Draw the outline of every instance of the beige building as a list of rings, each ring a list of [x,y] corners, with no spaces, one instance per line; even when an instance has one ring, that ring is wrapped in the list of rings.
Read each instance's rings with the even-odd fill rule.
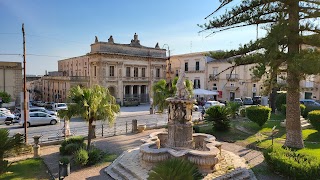
[[[134,37],[129,44],[123,44],[115,43],[112,36],[105,42],[99,41],[97,37],[91,47],[91,51],[86,55],[58,61],[58,71],[63,72],[65,76],[69,78],[74,77],[85,79],[89,78],[90,85],[99,84],[109,89],[112,95],[116,97],[118,102],[122,104],[125,101],[134,99],[144,103],[149,102],[149,97],[151,93],[151,86],[157,81],[166,77],[166,50],[160,48],[157,43],[154,48],[142,46],[137,36],[135,33]],[[73,85],[62,82],[62,87],[66,89],[66,91]],[[54,79],[49,79],[48,84],[44,84],[44,87],[51,87]],[[55,86],[60,88],[61,84]],[[71,83],[74,79],[70,79]],[[56,89],[60,92],[61,90]]]
[[[10,94],[12,98],[12,102],[17,101],[19,101],[20,91],[21,93],[23,89],[22,74],[22,64],[19,62],[2,62],[4,61],[0,62],[0,91],[2,91],[6,92]]]
[[[187,79],[192,81],[195,89],[204,89],[218,92],[220,95],[216,95],[206,98],[210,98],[218,100],[229,101],[235,98],[253,97],[254,96],[261,95],[262,87],[262,81],[257,81],[251,78],[250,68],[254,65],[248,65],[236,67],[232,72],[228,70],[218,75],[217,74],[233,65],[226,61],[228,60],[215,60],[209,57],[205,56],[206,52],[197,52],[199,53],[194,53],[178,55],[172,56],[170,59],[173,76],[177,76],[180,71],[184,71],[186,75]]]

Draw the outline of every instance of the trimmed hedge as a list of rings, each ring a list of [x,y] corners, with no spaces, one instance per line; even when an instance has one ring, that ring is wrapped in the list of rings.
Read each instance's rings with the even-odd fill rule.
[[[300,112],[301,116],[303,116],[306,108],[306,106],[302,104],[300,104]],[[281,109],[281,113],[285,115],[286,115],[286,104],[282,104]]]
[[[320,160],[313,156],[301,154],[295,152],[288,149],[284,149],[281,147],[274,147],[274,149],[270,148],[265,151],[264,154],[265,159],[269,166],[274,169],[274,170],[283,174],[291,177],[294,179],[318,179],[320,176]]]
[[[320,107],[316,106],[309,106],[308,108],[307,106],[304,112],[303,117],[306,118],[308,117],[308,113],[315,110],[320,110]]]
[[[89,156],[88,160],[87,165],[92,165],[97,163],[100,162],[104,155],[103,151],[100,151],[102,150],[96,148],[92,148],[88,153],[88,158]]]
[[[84,137],[80,136],[73,136],[75,137],[71,137],[65,140],[61,143],[61,147],[59,149],[60,154],[63,155],[72,155],[73,153],[81,148],[83,148],[87,145],[84,142]]]
[[[270,118],[271,112],[271,108],[263,106],[252,106],[247,108],[246,109],[246,116],[252,121],[256,123],[261,127],[265,124],[265,122],[269,120]]]
[[[84,149],[80,149],[74,153],[74,160],[77,165],[83,166],[87,164],[88,163],[89,157],[88,152]]]
[[[309,119],[311,124],[316,130],[320,131],[320,110],[315,110],[308,113],[308,119]]]

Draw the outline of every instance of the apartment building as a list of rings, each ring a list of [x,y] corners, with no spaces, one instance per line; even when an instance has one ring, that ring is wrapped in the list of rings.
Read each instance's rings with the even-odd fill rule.
[[[249,65],[241,66],[234,68],[231,72],[231,69],[226,71],[222,73],[221,72],[231,66],[233,65],[226,60],[216,60],[206,56],[206,52],[200,52],[196,53],[193,53],[177,55],[171,57],[170,59],[173,76],[177,76],[180,71],[184,71],[186,75],[186,78],[192,81],[195,89],[204,89],[217,92],[220,94],[208,97],[206,98],[211,98],[217,100],[229,101],[235,98],[253,97],[254,96],[261,95],[262,89],[262,81],[257,80],[252,78],[250,71],[250,68],[254,65]]]
[[[19,102],[20,91],[21,93],[23,88],[22,85],[23,85],[22,80],[22,63],[20,62],[5,62],[1,61],[0,64],[0,91],[2,91],[6,92],[11,95],[12,100],[10,101],[15,102],[15,101]]]
[[[166,50],[159,47],[158,42],[153,49],[153,47],[148,47],[141,45],[137,34],[134,34],[134,37],[129,44],[124,44],[116,43],[111,35],[106,43],[98,40],[98,37],[95,38],[95,42],[91,45],[91,51],[85,55],[58,61],[58,71],[64,73],[66,77],[71,77],[70,82],[74,80],[75,77],[88,80],[90,86],[96,84],[101,85],[109,89],[110,93],[117,98],[117,101],[122,104],[124,101],[137,100],[143,103],[149,102],[152,86],[156,82],[161,79],[164,79],[166,75]],[[66,90],[73,85],[68,86],[66,82],[65,85]],[[51,83],[55,80],[51,79]],[[51,87],[52,85],[46,85]]]

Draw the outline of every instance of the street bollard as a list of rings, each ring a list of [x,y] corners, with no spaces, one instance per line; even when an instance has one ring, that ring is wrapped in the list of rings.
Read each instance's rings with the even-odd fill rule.
[[[33,136],[34,142],[33,150],[34,152],[34,157],[39,157],[40,155],[40,149],[39,140],[41,136]]]
[[[132,121],[132,133],[136,133],[137,131],[137,121],[138,120],[134,119]]]

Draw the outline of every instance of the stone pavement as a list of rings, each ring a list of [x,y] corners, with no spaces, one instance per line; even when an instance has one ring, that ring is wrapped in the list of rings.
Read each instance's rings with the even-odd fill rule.
[[[122,135],[104,138],[95,139],[93,142],[95,146],[103,150],[119,155],[123,152],[127,150],[142,145],[141,139],[146,139],[150,133],[158,131],[162,131],[165,129],[155,129],[136,134]],[[264,158],[261,152],[250,149],[237,145],[233,143],[229,143],[223,142],[222,149],[232,152],[236,154],[245,159],[250,167],[257,167],[266,168],[267,166],[265,162],[264,163]],[[71,170],[71,174],[65,179],[73,180],[79,180],[86,179],[91,180],[110,179],[110,177],[104,173],[104,169],[108,165],[104,164],[102,165],[94,166],[76,171]],[[41,147],[41,156],[56,179],[58,176],[59,146],[59,145],[55,145],[53,146]],[[266,174],[262,172],[262,173],[255,174],[258,180],[276,179],[282,179],[279,177],[271,174]],[[7,159],[10,161],[14,161],[30,157],[33,155],[28,156],[12,158]]]

